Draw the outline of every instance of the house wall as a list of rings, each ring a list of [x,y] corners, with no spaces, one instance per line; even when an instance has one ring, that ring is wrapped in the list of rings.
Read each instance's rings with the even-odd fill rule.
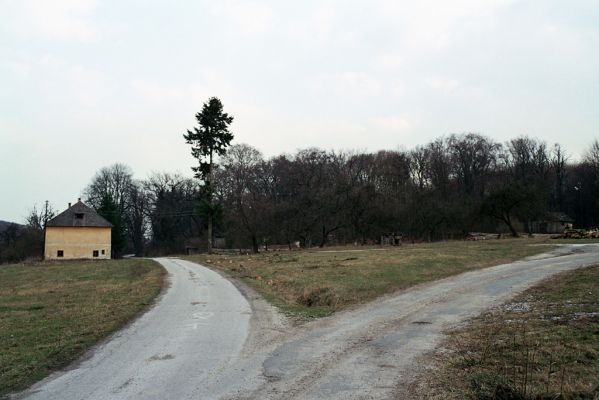
[[[537,221],[531,223],[531,232],[533,233],[552,234],[563,233],[566,227],[564,222],[554,221],[547,222],[543,221]]]
[[[560,233],[564,233],[565,225],[564,223],[560,222],[550,222],[549,224],[548,222],[547,233],[556,233],[554,234]]]
[[[45,259],[110,259],[111,255],[111,228],[87,227],[47,227],[45,235]],[[98,257],[93,257],[93,250],[98,250]],[[63,257],[57,256],[59,250],[63,250]],[[104,254],[101,253],[104,249]]]

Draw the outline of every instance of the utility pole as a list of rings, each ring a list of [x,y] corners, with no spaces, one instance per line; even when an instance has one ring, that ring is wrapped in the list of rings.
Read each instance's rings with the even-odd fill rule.
[[[39,221],[41,225],[42,231],[42,236],[41,257],[43,261],[45,258],[45,249],[46,229],[46,225],[48,218],[48,205],[49,203],[47,199],[45,202],[44,209],[41,220]]]

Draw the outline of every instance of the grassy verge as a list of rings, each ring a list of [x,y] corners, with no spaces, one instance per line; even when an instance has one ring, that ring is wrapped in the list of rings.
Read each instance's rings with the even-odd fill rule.
[[[418,398],[437,399],[599,399],[599,280],[599,265],[585,269],[561,274],[528,290],[508,304],[474,319],[466,326],[451,332],[446,345],[447,351],[438,360],[432,376],[419,376]]]
[[[271,252],[254,255],[200,255],[188,257],[188,259],[220,269],[252,286],[268,300],[290,314],[314,317],[326,315],[349,306],[369,301],[383,294],[389,293],[424,282],[438,279],[470,270],[508,262],[545,251],[550,247],[529,245],[531,244],[553,243],[546,239],[506,239],[474,242],[462,241],[407,245],[397,248],[346,248],[331,248],[324,251],[289,251]]]
[[[164,275],[163,269],[152,260],[81,261],[0,266],[0,398],[10,392],[23,389],[46,376],[54,370],[66,365],[99,340],[120,327],[151,302],[161,289]]]

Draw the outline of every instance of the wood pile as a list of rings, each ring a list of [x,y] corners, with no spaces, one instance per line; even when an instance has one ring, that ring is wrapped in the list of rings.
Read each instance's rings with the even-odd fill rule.
[[[485,240],[496,239],[500,238],[501,235],[496,234],[492,234],[475,232],[469,232],[466,237],[466,240],[472,241]]]
[[[563,234],[555,238],[578,239],[586,239],[599,238],[599,229],[593,229],[588,230],[582,229],[566,229]]]

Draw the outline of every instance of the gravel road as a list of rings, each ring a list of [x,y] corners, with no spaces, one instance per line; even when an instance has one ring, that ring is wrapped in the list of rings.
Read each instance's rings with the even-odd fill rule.
[[[252,310],[247,300],[230,282],[211,270],[186,261],[165,258],[158,260],[169,273],[170,285],[155,306],[131,324],[94,349],[92,353],[65,372],[55,374],[35,385],[25,394],[25,398],[50,400],[93,399],[202,399],[215,397],[217,392],[205,393],[206,381],[217,380],[220,373],[233,368],[247,338]]]
[[[250,290],[238,284],[238,289],[218,274],[196,264],[176,259],[159,259],[169,272],[172,285],[153,308],[104,344],[99,346],[84,360],[65,372],[57,373],[36,385],[22,396],[33,399],[357,399],[380,399],[395,398],[405,376],[412,370],[418,357],[434,349],[441,341],[443,330],[506,300],[544,278],[559,272],[599,263],[599,245],[563,246],[554,251],[517,262],[469,272],[435,282],[424,284],[355,309],[292,328],[268,305]]]

